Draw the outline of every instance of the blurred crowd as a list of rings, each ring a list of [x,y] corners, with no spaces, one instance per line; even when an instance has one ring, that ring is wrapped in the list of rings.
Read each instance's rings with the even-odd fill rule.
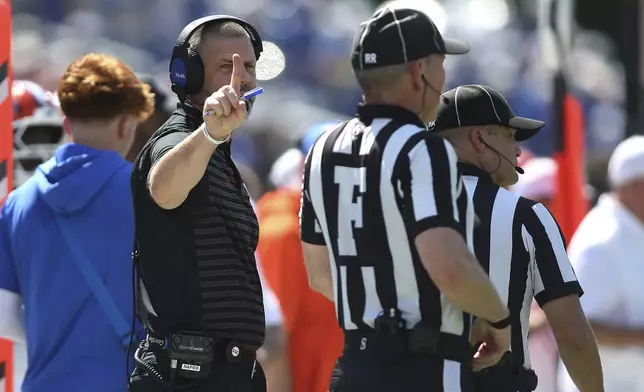
[[[58,0],[44,7],[41,0],[23,0],[13,3],[13,55],[14,79],[35,82],[17,84],[12,95],[28,97],[16,107],[25,109],[28,115],[14,122],[16,161],[16,185],[24,182],[36,166],[49,158],[57,146],[66,139],[57,110],[29,110],[28,106],[56,108],[56,97],[46,91],[55,91],[62,71],[72,60],[89,51],[113,54],[121,58],[136,72],[144,74],[156,92],[157,117],[149,127],[150,132],[175,108],[176,98],[169,90],[167,67],[173,44],[179,31],[190,21],[206,14],[229,14],[244,18],[257,27],[266,43],[266,50],[258,67],[258,83],[267,90],[258,99],[247,127],[235,134],[233,156],[244,176],[251,194],[256,200],[269,190],[292,183],[300,174],[301,167],[288,164],[302,159],[297,143],[308,134],[317,132],[320,122],[341,120],[352,115],[361,96],[351,71],[348,55],[356,26],[373,12],[374,3],[367,0],[157,0],[148,2],[121,0]],[[489,84],[504,94],[518,114],[550,123],[551,111],[553,60],[543,49],[543,41],[537,28],[536,2],[514,2],[507,0],[408,0],[432,16],[441,31],[470,43],[473,49],[468,55],[446,60],[447,88],[468,83]],[[625,98],[624,75],[611,41],[598,32],[578,30],[570,51],[571,87],[582,103],[586,121],[588,189],[583,190],[595,205],[600,194],[608,190],[607,175],[608,156],[624,137],[625,117],[623,108]],[[525,145],[524,161],[533,160],[531,168],[525,167],[529,177],[517,186],[517,191],[534,199],[553,197],[555,165],[547,158],[553,151],[554,127],[548,125]],[[533,350],[552,344],[550,336]],[[32,104],[30,100],[49,102],[54,105]],[[546,357],[554,355],[556,364],[556,352],[547,349]],[[42,133],[49,135],[43,143]]]
[[[13,3],[13,57],[15,78],[34,81],[48,90],[55,90],[57,79],[66,65],[84,52],[97,51],[117,55],[136,71],[152,75],[162,91],[169,91],[167,71],[169,57],[178,32],[189,21],[207,14],[230,14],[245,18],[256,26],[268,44],[257,75],[267,92],[260,99],[246,129],[236,135],[235,156],[254,171],[260,181],[258,193],[273,187],[268,180],[271,163],[297,140],[310,125],[322,120],[341,119],[353,114],[360,95],[349,65],[348,54],[356,25],[372,13],[375,2],[368,0],[224,0],[215,2],[203,0],[161,0],[150,2],[133,2],[122,0],[60,0],[44,8],[39,0],[24,0]],[[414,6],[425,8],[443,32],[471,43],[473,49],[469,55],[450,58],[446,63],[448,78],[446,88],[467,83],[480,83],[492,86],[505,95],[518,113],[548,122],[551,117],[552,75],[553,59],[543,49],[543,42],[537,29],[537,3],[505,0],[411,0]],[[586,116],[589,163],[604,156],[624,137],[624,76],[610,39],[597,32],[580,30],[576,32],[570,53],[573,89],[583,104]],[[536,155],[549,155],[553,148],[553,132],[551,124],[525,146]],[[175,106],[174,94],[168,94],[165,106]]]

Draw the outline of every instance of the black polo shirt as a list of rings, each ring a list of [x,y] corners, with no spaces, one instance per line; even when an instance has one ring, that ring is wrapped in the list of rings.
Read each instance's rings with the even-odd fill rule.
[[[259,233],[257,220],[246,188],[230,155],[230,143],[219,145],[210,160],[204,176],[182,205],[172,210],[165,210],[157,206],[150,196],[147,181],[151,167],[166,153],[199,127],[203,121],[201,113],[194,108],[186,107],[176,110],[170,118],[153,136],[139,154],[134,164],[132,180],[140,281],[137,313],[149,330],[156,335],[166,335],[175,329],[206,331],[216,338],[235,341],[250,349],[257,349],[263,344],[265,327],[262,290],[254,255]]]

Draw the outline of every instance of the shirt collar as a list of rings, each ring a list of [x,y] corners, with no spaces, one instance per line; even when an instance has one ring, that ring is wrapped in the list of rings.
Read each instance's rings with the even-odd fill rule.
[[[357,116],[361,122],[368,126],[377,118],[388,118],[410,124],[418,125],[419,127],[426,128],[426,126],[417,114],[399,106],[389,105],[371,105],[363,104],[358,106],[356,117]]]
[[[193,106],[187,102],[182,103],[184,104],[178,103],[177,106],[177,111],[186,117],[190,122],[195,124],[198,128],[203,122],[203,116],[200,110]]]
[[[488,182],[493,183],[492,177],[489,173],[478,167],[472,164],[463,162],[458,162],[458,167],[463,175],[474,176],[478,177],[483,180],[490,181]]]

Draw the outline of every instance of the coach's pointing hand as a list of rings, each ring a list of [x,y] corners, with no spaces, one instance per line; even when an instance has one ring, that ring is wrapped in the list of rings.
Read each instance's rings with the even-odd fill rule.
[[[240,97],[241,84],[245,71],[243,62],[238,54],[233,54],[232,59],[232,72],[230,84],[222,87],[216,92],[206,99],[203,110],[205,124],[211,137],[219,141],[226,140],[232,132],[241,126],[247,117],[247,112],[246,103]]]

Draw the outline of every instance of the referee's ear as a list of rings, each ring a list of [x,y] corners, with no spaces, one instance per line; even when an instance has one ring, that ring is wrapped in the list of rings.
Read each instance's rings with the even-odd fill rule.
[[[483,139],[483,134],[482,129],[478,128],[471,128],[469,131],[469,139],[471,143],[475,149],[478,153],[485,151],[486,147],[486,143],[484,137]]]

